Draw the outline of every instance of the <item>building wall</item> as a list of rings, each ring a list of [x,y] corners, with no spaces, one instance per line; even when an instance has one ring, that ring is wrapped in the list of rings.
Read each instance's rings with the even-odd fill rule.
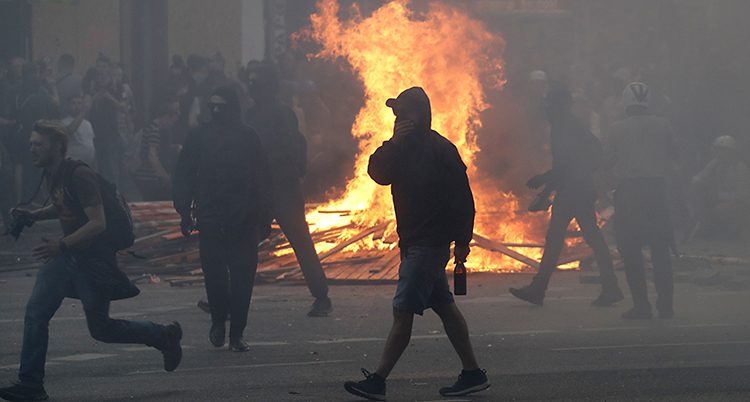
[[[32,52],[35,59],[47,56],[55,60],[63,53],[70,53],[77,59],[77,69],[80,73],[88,66],[93,65],[100,51],[114,60],[120,60],[120,13],[119,0],[78,0],[74,1],[48,2],[32,2]]]
[[[179,54],[185,57],[192,53],[208,56],[221,52],[226,61],[227,72],[232,76],[236,71],[238,66],[242,61],[242,0],[169,0],[168,22],[169,26],[169,55]]]

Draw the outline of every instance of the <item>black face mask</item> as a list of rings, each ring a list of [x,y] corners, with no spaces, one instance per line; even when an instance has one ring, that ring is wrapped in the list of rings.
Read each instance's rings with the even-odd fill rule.
[[[223,125],[226,124],[231,123],[232,120],[226,104],[210,104],[209,106],[211,111],[212,121]]]

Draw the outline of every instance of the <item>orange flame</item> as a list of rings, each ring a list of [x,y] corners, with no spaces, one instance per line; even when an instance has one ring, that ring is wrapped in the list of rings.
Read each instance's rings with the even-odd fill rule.
[[[346,21],[339,18],[340,9],[336,0],[321,0],[318,4],[319,11],[311,16],[311,26],[307,35],[323,47],[315,57],[346,60],[364,84],[365,102],[352,127],[352,133],[359,141],[359,152],[356,158],[354,177],[348,183],[343,196],[308,214],[308,222],[318,231],[354,223],[353,228],[344,231],[340,240],[350,238],[366,228],[387,223],[385,238],[395,230],[393,209],[389,189],[378,185],[370,179],[367,173],[368,158],[381,143],[392,136],[394,117],[385,100],[412,86],[422,86],[431,98],[433,114],[433,128],[455,143],[467,167],[477,207],[476,232],[494,240],[519,243],[525,242],[531,225],[539,225],[537,220],[531,223],[517,219],[518,201],[512,193],[499,191],[493,181],[482,176],[474,162],[479,149],[476,140],[477,129],[481,126],[480,113],[487,108],[483,84],[500,87],[504,84],[502,55],[505,45],[503,39],[459,9],[440,3],[430,2],[429,11],[419,14],[409,10],[409,0],[398,0],[387,3],[366,18],[355,5],[352,9],[353,17]],[[521,269],[523,264],[497,253],[475,248],[468,264],[475,270]],[[396,246],[366,237],[348,249],[389,249]],[[319,253],[331,248],[332,244],[317,244]],[[329,211],[352,211],[344,216]],[[538,258],[541,250],[535,250],[533,258]]]

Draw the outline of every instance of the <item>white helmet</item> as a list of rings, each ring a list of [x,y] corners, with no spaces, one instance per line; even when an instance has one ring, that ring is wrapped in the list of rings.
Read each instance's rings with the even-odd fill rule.
[[[624,107],[629,107],[634,105],[648,107],[650,98],[650,94],[648,86],[641,82],[633,82],[628,84],[622,94],[622,102]]]
[[[713,143],[713,148],[733,149],[737,148],[736,147],[736,140],[732,136],[727,135],[721,136],[716,138]]]

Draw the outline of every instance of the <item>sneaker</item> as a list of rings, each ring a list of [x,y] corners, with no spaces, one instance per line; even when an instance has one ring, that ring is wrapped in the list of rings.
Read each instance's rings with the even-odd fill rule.
[[[225,325],[221,324],[212,324],[209,334],[209,339],[212,345],[218,348],[224,346],[225,342],[226,334],[226,330]]]
[[[452,386],[439,389],[440,396],[462,396],[481,391],[490,387],[490,384],[486,375],[486,371],[481,369],[470,371],[463,370],[456,381]]]
[[[622,292],[618,287],[613,290],[603,290],[599,297],[592,301],[591,305],[597,307],[608,307],[624,299],[624,296]]]
[[[49,397],[44,388],[43,385],[25,385],[19,382],[15,382],[11,386],[0,388],[0,398],[9,401],[16,402],[39,401],[47,401]]]
[[[312,305],[311,310],[306,314],[310,317],[327,317],[332,311],[332,303],[330,298],[326,296],[327,297],[321,297],[316,299]]]
[[[250,347],[246,341],[242,338],[230,338],[230,340],[229,347],[231,351],[238,352],[246,352],[250,350]]]
[[[163,355],[164,365],[165,371],[170,372],[174,371],[180,364],[182,357],[181,339],[183,334],[180,324],[176,321],[166,327],[166,332],[167,340],[165,346],[161,351]]]
[[[530,285],[520,288],[510,288],[509,290],[512,295],[521,300],[534,304],[538,306],[542,306],[546,292],[537,290],[537,288]]]
[[[650,307],[646,308],[638,308],[634,307],[629,310],[623,313],[622,316],[623,319],[631,319],[635,320],[640,319],[652,319],[653,315]]]
[[[370,400],[385,401],[386,387],[385,379],[380,376],[376,373],[371,373],[363,368],[361,370],[366,379],[358,382],[350,381],[345,382],[344,387],[346,391],[354,395],[362,397]]]

